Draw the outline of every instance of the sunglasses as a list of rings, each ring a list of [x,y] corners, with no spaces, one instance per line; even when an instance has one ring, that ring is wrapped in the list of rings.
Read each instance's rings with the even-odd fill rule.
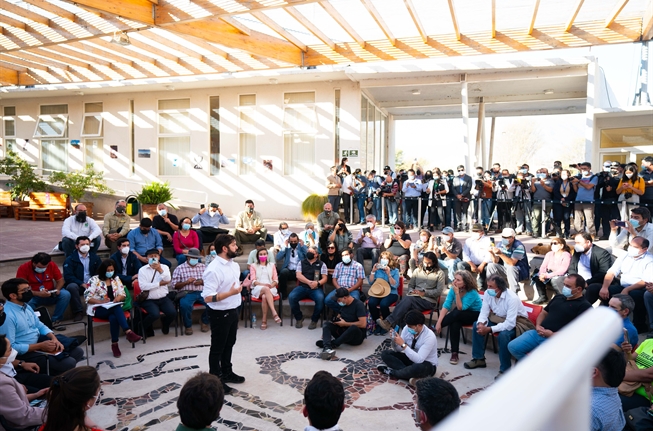
[[[335,249],[335,247],[331,246],[326,248],[330,250],[332,249]]]
[[[459,170],[456,172],[464,172],[464,170]]]

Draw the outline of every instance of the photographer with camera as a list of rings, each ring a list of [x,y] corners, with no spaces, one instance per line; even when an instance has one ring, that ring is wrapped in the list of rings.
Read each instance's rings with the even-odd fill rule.
[[[513,194],[510,190],[512,183],[512,177],[507,169],[503,169],[498,179],[494,181],[493,189],[496,193],[496,207],[498,223],[496,233],[500,233],[505,226],[511,226],[511,215]]]
[[[448,272],[448,282],[453,282],[454,275],[457,269],[457,264],[462,261],[460,260],[463,250],[463,245],[458,239],[454,237],[454,230],[450,227],[445,227],[442,231],[443,237],[436,237],[436,246],[434,251],[438,260],[438,264],[440,268]]]
[[[543,217],[547,227],[548,227],[550,220],[549,221],[550,203],[552,196],[554,183],[549,177],[547,168],[539,168],[534,179],[532,179],[530,189],[533,201],[531,217],[533,236],[538,237],[542,236],[542,223]],[[542,205],[541,201],[546,201],[547,213],[542,213]],[[544,232],[546,234],[546,228]]]
[[[428,230],[433,232],[436,228],[440,230],[445,223],[445,211],[448,209],[446,196],[449,192],[449,188],[446,179],[442,174],[439,168],[434,168],[432,179],[427,183],[425,183],[425,194],[427,195],[428,217]]]
[[[570,230],[570,219],[573,202],[575,200],[576,194],[571,182],[571,174],[569,170],[561,170],[560,177],[554,184],[553,191],[553,206],[554,226],[557,236],[566,239],[571,239]],[[564,232],[563,234],[562,225],[564,222]]]
[[[385,199],[386,215],[389,224],[394,224],[397,220],[397,213],[398,205],[397,200],[399,189],[399,182],[389,174],[386,176],[379,189],[379,195]]]
[[[517,174],[508,191],[514,195],[512,213],[516,226],[516,233],[521,235],[522,234],[533,235],[531,223],[531,197],[530,193],[531,183],[531,177],[528,177],[526,172],[528,172],[527,168],[522,167]]]
[[[479,191],[480,204],[481,212],[480,221],[488,230],[492,222],[491,216],[492,214],[492,202],[493,192],[492,173],[489,171],[485,171],[482,176],[482,178],[475,181],[475,186]]]
[[[604,164],[604,171],[598,174],[599,180],[595,196],[597,200],[603,201],[595,206],[595,219],[597,223],[596,229],[598,234],[600,229],[602,233],[600,240],[607,240],[610,232],[610,221],[614,219],[621,219],[617,202],[618,197],[617,190],[619,182],[619,171],[615,165],[620,165],[616,162],[605,161]]]
[[[645,181],[639,177],[637,166],[634,164],[628,164],[624,170],[624,175],[621,179],[618,186],[617,191],[619,195],[618,201],[620,202],[624,201],[628,202],[627,209],[630,210],[636,206],[632,204],[639,204],[640,198],[645,192]],[[622,212],[622,219],[628,219],[627,211],[624,215]]]
[[[465,231],[469,230],[468,212],[471,196],[473,181],[471,177],[465,173],[465,168],[462,164],[457,167],[458,175],[453,178],[452,185],[453,191],[455,195],[454,205],[454,209],[457,220],[458,220],[457,231]]]
[[[356,169],[354,173],[353,178],[354,200],[358,210],[358,216],[359,218],[358,223],[363,224],[365,223],[365,207],[368,190],[366,177],[362,173],[360,169]]]
[[[404,219],[407,229],[413,229],[418,223],[418,200],[421,196],[423,186],[421,180],[416,178],[414,169],[410,169],[407,174],[407,178],[403,182],[402,190],[404,198],[406,211],[406,215]]]
[[[598,184],[598,176],[591,174],[591,163],[587,162],[583,162],[576,165],[570,165],[570,167],[577,167],[580,172],[580,176],[572,177],[571,181],[576,195],[576,203],[574,203],[574,227],[577,232],[589,232],[592,236],[596,236],[594,216],[594,203],[595,199],[594,192]],[[583,222],[583,216],[585,219],[585,229],[582,228]]]

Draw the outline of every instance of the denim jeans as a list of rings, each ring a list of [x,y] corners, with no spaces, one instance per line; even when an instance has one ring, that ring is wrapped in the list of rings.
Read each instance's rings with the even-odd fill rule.
[[[109,320],[111,339],[112,342],[118,342],[120,333],[119,332],[121,327],[125,332],[130,329],[121,306],[115,306],[108,309],[101,307],[94,308],[94,316],[101,319]]]
[[[361,194],[358,194],[356,198],[356,202],[358,210],[359,218],[359,222],[362,223],[365,221],[365,209],[366,199],[365,195]]]
[[[179,300],[180,311],[185,329],[192,327],[192,317],[193,305],[196,303],[206,305],[205,301],[201,296],[201,291],[191,291]],[[204,310],[201,317],[201,322],[205,324],[209,324],[209,319],[207,310]]]
[[[58,295],[54,295],[49,297],[38,297],[34,296],[29,302],[29,305],[34,309],[41,306],[56,304],[54,312],[52,316],[52,321],[59,321],[63,320],[63,315],[70,302],[71,294],[67,288],[62,288]],[[79,291],[75,292],[79,297]]]
[[[419,205],[418,200],[421,198],[405,198],[404,201],[406,210],[405,214],[406,214],[404,222],[408,225],[413,225],[417,226],[418,222],[418,207]]]
[[[492,213],[491,209],[492,205],[492,200],[490,199],[482,199],[481,202],[481,223],[485,226],[489,226],[491,222],[490,218]]]
[[[546,341],[546,338],[539,335],[536,330],[530,330],[508,343],[508,351],[518,360],[520,360],[536,348],[541,344]]]
[[[338,304],[335,295],[337,290],[333,290],[332,292],[327,295],[324,302],[325,306],[329,308],[335,312],[335,313],[339,313],[341,308]],[[358,289],[350,292],[350,296],[360,300],[360,290]]]
[[[291,311],[296,320],[300,321],[303,317],[300,307],[299,300],[309,298],[315,302],[314,311],[310,320],[316,323],[319,319],[324,306],[324,299],[325,297],[324,292],[321,287],[314,289],[299,285],[291,291],[288,297],[289,303],[291,307]]]
[[[447,271],[448,282],[453,282],[454,275],[457,270],[457,266],[461,259],[457,258],[455,259],[447,259],[443,260],[438,258],[438,265],[442,270]]]
[[[500,371],[504,372],[510,368],[512,364],[510,351],[508,349],[508,344],[515,336],[515,329],[502,331],[498,333],[499,356],[500,362]],[[477,334],[477,322],[474,321],[472,333],[472,359],[485,359],[486,341],[486,336]],[[497,325],[489,320],[487,326],[492,326]],[[493,337],[493,333],[488,334]]]
[[[375,196],[374,198],[373,196],[373,205],[374,203],[373,210],[373,214],[375,215],[376,219],[379,223],[382,221],[382,215],[383,217],[382,210],[382,199],[379,197]]]
[[[390,314],[390,306],[398,300],[398,295],[392,293],[383,298],[379,298],[370,296],[368,302],[369,314],[375,322],[380,316],[385,320]]]
[[[180,253],[181,254],[176,254],[176,258],[178,265],[181,265],[186,262],[187,259],[186,254]]]
[[[387,216],[390,224],[393,224],[397,222],[397,213],[398,205],[396,200],[391,200],[387,198],[385,199],[386,205]]]

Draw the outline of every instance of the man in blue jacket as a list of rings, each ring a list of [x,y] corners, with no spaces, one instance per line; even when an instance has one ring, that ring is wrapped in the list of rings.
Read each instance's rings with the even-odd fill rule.
[[[97,270],[101,264],[101,259],[94,253],[90,253],[90,239],[85,236],[76,237],[75,246],[77,250],[65,259],[64,264],[64,281],[67,289],[71,294],[71,298],[70,303],[75,322],[81,321],[85,315],[80,296],[88,287],[88,280],[93,276],[97,274]]]
[[[284,247],[283,246],[276,256],[277,263],[281,263],[281,269],[279,272],[279,292],[284,300],[287,296],[287,284],[289,280],[297,280],[296,275],[296,270],[298,265],[306,256],[307,247],[300,241],[298,235],[295,233],[291,233]]]
[[[115,262],[114,270],[126,288],[131,289],[133,281],[138,279],[138,272],[142,264],[136,256],[130,249],[130,240],[125,237],[119,239],[117,243],[118,251],[111,256],[111,259]]]

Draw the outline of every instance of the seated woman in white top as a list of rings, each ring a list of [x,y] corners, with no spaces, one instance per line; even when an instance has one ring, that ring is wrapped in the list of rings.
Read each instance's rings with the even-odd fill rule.
[[[278,277],[275,265],[268,262],[268,253],[266,249],[259,249],[256,256],[257,261],[250,266],[250,273],[249,278],[251,281],[250,291],[253,298],[261,299],[262,309],[261,330],[267,329],[267,318],[268,310],[272,310],[273,318],[276,323],[281,323],[281,319],[276,312],[274,305],[274,300],[278,293],[277,289],[278,283]]]

